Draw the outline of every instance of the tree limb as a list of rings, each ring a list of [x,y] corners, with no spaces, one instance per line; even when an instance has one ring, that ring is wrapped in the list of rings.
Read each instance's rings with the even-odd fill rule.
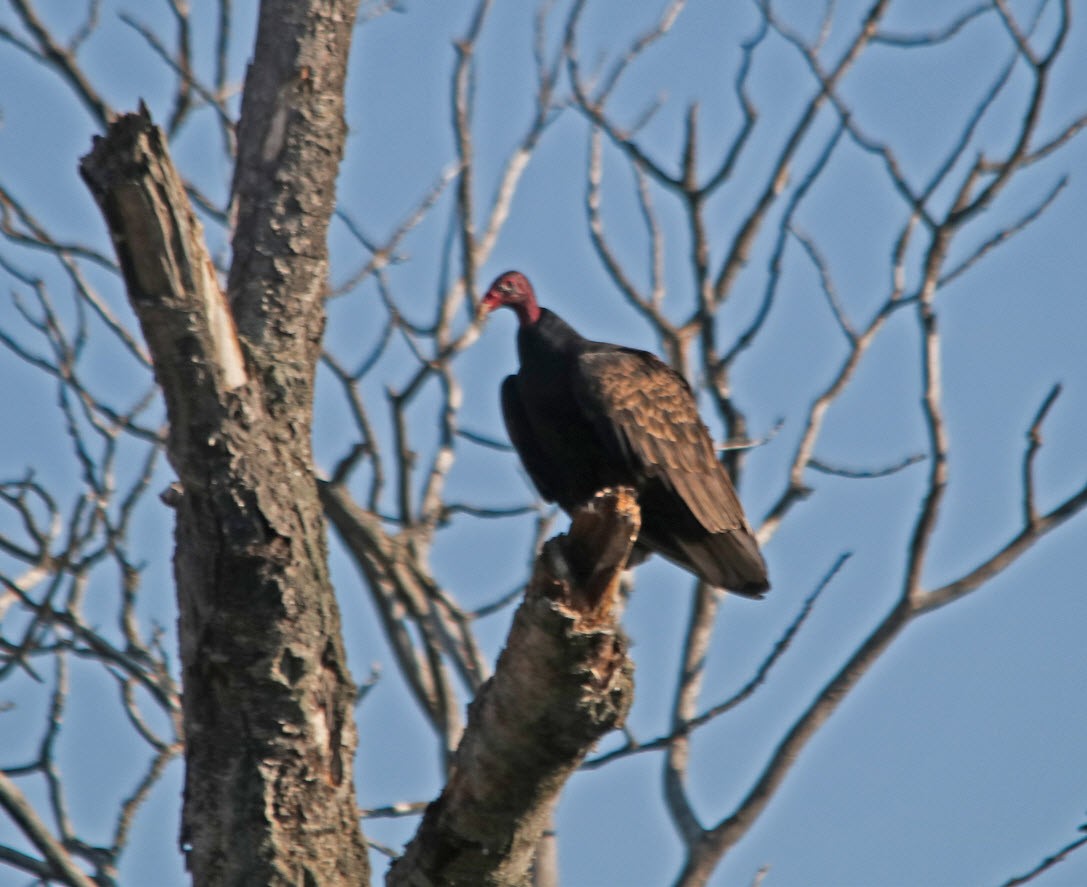
[[[93,887],[94,881],[77,866],[73,858],[60,842],[53,837],[18,787],[5,773],[0,772],[0,805],[16,823],[25,835],[43,855],[46,861],[37,872],[43,877],[55,878],[72,887]],[[25,857],[24,867],[31,871],[31,857]]]
[[[627,641],[620,628],[620,579],[640,525],[640,512],[630,489],[606,490],[575,513],[570,533],[548,541],[540,555],[495,672],[470,707],[468,723],[444,791],[428,808],[416,836],[389,872],[387,883],[393,887],[454,884],[492,885],[528,885],[535,849],[550,820],[553,805],[565,782],[599,738],[623,722],[633,697],[632,664],[627,655]]]

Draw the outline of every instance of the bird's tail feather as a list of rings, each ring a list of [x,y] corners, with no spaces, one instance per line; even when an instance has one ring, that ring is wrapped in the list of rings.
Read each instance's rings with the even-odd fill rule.
[[[734,529],[690,540],[673,536],[666,539],[655,536],[647,539],[643,529],[641,542],[644,547],[651,549],[698,576],[709,584],[747,597],[761,598],[770,587],[765,564],[753,535],[743,529]]]

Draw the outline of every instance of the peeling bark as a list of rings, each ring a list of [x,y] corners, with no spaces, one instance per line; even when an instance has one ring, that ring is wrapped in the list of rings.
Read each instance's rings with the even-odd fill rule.
[[[325,534],[310,448],[312,384],[324,321],[323,297],[327,272],[326,236],[343,139],[342,90],[355,4],[265,2],[243,111],[236,190],[239,212],[229,304],[218,283],[204,239],[162,136],[145,110],[116,119],[81,164],[81,172],[103,212],[116,249],[129,297],[150,350],[170,423],[168,455],[178,475],[175,566],[179,611],[186,763],[182,842],[196,885],[357,885],[369,882],[367,847],[359,827],[353,780],[355,688],[346,666],[339,613],[329,580]],[[278,97],[269,117],[256,96],[269,89]]]
[[[631,490],[605,490],[575,514],[569,534],[548,541],[541,553],[494,673],[469,708],[468,723],[447,784],[440,797],[428,807],[415,838],[391,868],[386,882],[393,887],[444,885],[523,887],[531,883],[532,859],[562,787],[597,740],[623,722],[633,697],[633,667],[619,623],[621,605],[619,582],[640,525],[640,512]]]

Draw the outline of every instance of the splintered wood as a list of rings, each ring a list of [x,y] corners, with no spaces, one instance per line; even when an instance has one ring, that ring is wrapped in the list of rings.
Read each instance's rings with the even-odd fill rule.
[[[640,510],[633,490],[628,487],[602,489],[594,498],[574,512],[570,531],[548,544],[556,546],[549,563],[561,583],[556,600],[577,617],[579,627],[588,628],[616,617],[614,610],[618,602],[620,581],[640,528]]]

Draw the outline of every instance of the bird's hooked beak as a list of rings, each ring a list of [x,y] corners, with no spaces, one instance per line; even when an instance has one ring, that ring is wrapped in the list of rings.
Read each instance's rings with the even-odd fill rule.
[[[498,299],[492,291],[488,291],[480,301],[476,311],[476,319],[481,322],[485,322],[492,311],[500,304]]]

